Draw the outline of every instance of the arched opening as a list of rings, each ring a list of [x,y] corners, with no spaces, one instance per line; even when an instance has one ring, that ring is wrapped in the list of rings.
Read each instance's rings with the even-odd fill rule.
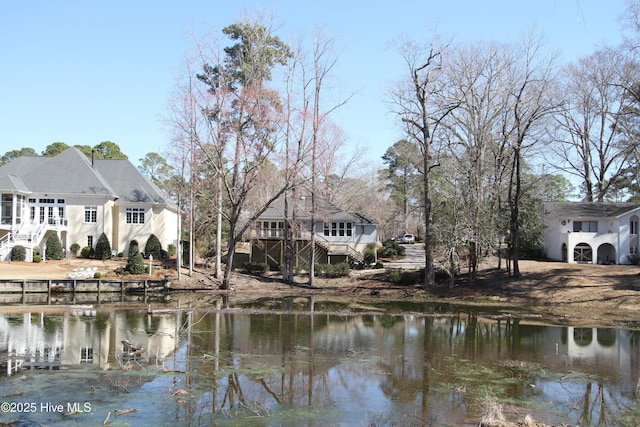
[[[591,246],[585,243],[580,243],[574,247],[574,261],[578,263],[593,263],[593,252]]]
[[[615,345],[616,341],[616,330],[608,328],[597,328],[597,341],[601,346],[606,347],[611,347]]]
[[[597,260],[598,264],[616,264],[616,252],[614,246],[608,243],[604,243],[598,247],[597,256]]]
[[[593,328],[574,328],[574,342],[579,346],[584,347],[590,345],[593,340]]]
[[[629,230],[629,260],[633,263],[638,257],[639,235],[639,219],[637,215],[633,215],[630,219]]]

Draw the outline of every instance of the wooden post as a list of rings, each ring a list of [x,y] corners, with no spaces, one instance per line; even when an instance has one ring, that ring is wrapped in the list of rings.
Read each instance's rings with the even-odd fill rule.
[[[73,304],[77,303],[76,302],[76,289],[77,281],[75,278],[72,283],[73,293]]]
[[[52,286],[52,281],[53,280],[49,279],[47,285],[47,304],[51,304],[51,300],[52,292],[51,290]]]
[[[26,280],[23,279],[22,282],[22,304],[25,304],[26,288]]]

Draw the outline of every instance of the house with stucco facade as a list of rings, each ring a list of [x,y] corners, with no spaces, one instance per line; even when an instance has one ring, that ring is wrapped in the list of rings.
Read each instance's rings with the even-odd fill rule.
[[[20,245],[26,248],[27,260],[32,260],[35,247],[40,247],[40,253],[44,254],[46,241],[52,233],[57,233],[67,254],[71,244],[95,247],[98,237],[104,232],[109,239],[112,250],[126,252],[130,241],[136,239],[142,248],[151,234],[155,234],[165,249],[169,244],[178,245],[178,210],[163,192],[140,172],[129,160],[89,158],[76,148],[72,147],[53,157],[35,156],[19,157],[0,167],[0,260],[9,260],[12,247]]]
[[[614,264],[629,264],[638,257],[639,235],[640,204],[632,203],[557,202],[556,202],[545,202],[542,214],[544,225],[544,252],[547,257],[554,260],[572,263]]]

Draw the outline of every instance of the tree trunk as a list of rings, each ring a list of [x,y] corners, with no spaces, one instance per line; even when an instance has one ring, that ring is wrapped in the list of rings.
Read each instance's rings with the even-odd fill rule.
[[[425,241],[424,245],[425,251],[425,266],[424,289],[427,290],[432,289],[435,285],[435,274],[433,266],[433,227],[432,206],[430,196],[430,144],[425,144],[424,167],[425,167],[423,184],[424,188],[425,207],[424,211],[425,215]]]
[[[453,289],[455,284],[456,267],[455,262],[454,253],[454,249],[449,250],[449,268],[450,272],[449,285],[449,289]]]
[[[225,269],[224,276],[222,284],[222,290],[230,290],[231,282],[231,276],[233,269],[233,260],[235,255],[236,239],[232,232],[230,234],[227,255],[227,261],[225,265]]]
[[[216,222],[217,226],[216,235],[216,245],[215,264],[215,268],[214,277],[218,278],[218,279],[222,277],[221,263],[222,243],[222,211],[223,207],[222,205],[223,201],[222,194],[223,189],[222,186],[222,177],[221,173],[217,173],[217,205]]]
[[[477,276],[478,254],[477,244],[475,241],[471,241],[468,246],[469,256],[468,254],[469,260],[469,268],[468,275],[469,285],[474,285],[476,281]]]
[[[289,199],[288,190],[284,194],[284,219],[283,242],[283,280],[285,283],[292,284],[294,280],[293,272],[294,270],[293,266],[295,261],[293,251],[294,238],[293,235],[294,233],[293,218],[289,218]]]
[[[177,212],[178,216],[177,221],[177,228],[176,257],[176,261],[177,279],[179,283],[181,279],[182,257],[182,252],[183,248],[182,241],[182,231],[181,227],[182,221],[182,216],[181,201],[180,194],[178,194],[177,207]]]
[[[315,192],[316,191],[312,190],[311,199],[311,208],[310,245],[309,268],[309,282],[308,280],[309,287],[313,287],[315,283],[315,264],[316,260],[315,247],[316,243],[315,234],[316,205],[315,198]],[[315,181],[312,177],[312,182],[316,182]],[[312,184],[312,186],[316,184]]]
[[[519,206],[521,195],[521,178],[520,163],[521,159],[520,148],[515,148],[514,153],[512,177],[510,189],[509,205],[510,209],[510,231],[511,235],[510,242],[510,257],[513,263],[513,269],[512,276],[516,278],[520,277],[519,265],[518,261],[519,255]]]

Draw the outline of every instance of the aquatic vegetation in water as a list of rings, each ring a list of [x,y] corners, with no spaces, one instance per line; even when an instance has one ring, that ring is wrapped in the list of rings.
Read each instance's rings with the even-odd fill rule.
[[[528,396],[523,391],[529,388],[533,390],[531,386],[535,381],[535,376],[541,372],[540,366],[535,364],[513,361],[499,361],[491,365],[475,363],[469,360],[458,358],[454,356],[445,356],[439,362],[432,365],[432,371],[438,375],[441,393],[454,393],[462,396],[471,404],[479,407],[487,400],[487,396],[491,396],[497,403],[504,402],[515,403],[512,396]],[[518,403],[526,404],[524,398]]]

